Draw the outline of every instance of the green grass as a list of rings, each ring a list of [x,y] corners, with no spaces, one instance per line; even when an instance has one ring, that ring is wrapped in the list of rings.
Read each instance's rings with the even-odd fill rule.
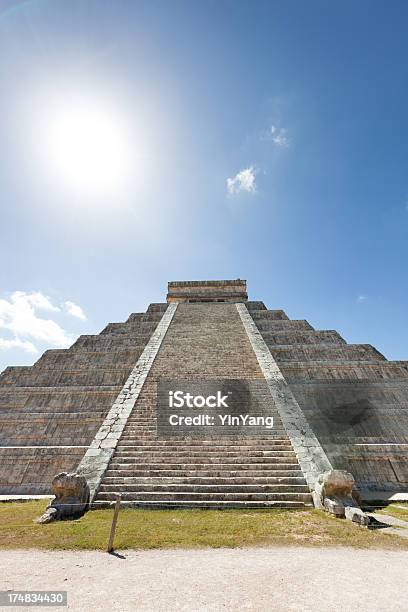
[[[223,511],[209,510],[164,510],[122,509],[119,516],[115,540],[115,549],[140,549],[261,546],[285,546],[290,545],[313,546],[350,546],[358,548],[408,549],[408,539],[376,531],[364,529],[345,520],[339,520],[319,510],[227,510]],[[40,526],[33,522],[45,509],[44,501],[22,503],[0,503],[0,548],[81,549],[105,549],[108,540],[113,510],[99,510],[89,512],[79,520],[58,522]]]
[[[394,502],[379,511],[382,514],[388,514],[400,519],[408,521],[408,502]]]

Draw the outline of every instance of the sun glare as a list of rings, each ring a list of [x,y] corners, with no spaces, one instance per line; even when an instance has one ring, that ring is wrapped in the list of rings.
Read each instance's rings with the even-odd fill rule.
[[[44,142],[51,169],[68,188],[88,195],[108,195],[117,193],[125,188],[131,169],[131,157],[128,133],[122,120],[108,108],[84,101],[78,101],[62,105],[47,114],[46,121]]]

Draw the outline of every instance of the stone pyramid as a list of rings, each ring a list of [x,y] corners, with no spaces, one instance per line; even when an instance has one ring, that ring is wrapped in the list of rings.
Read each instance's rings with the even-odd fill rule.
[[[47,494],[54,475],[63,471],[84,473],[90,485],[94,506],[109,504],[119,492],[125,505],[152,507],[302,507],[312,504],[311,491],[318,475],[330,468],[349,470],[353,474],[363,497],[381,498],[408,491],[408,361],[389,361],[370,345],[350,345],[334,330],[316,330],[305,320],[290,320],[282,310],[268,310],[262,301],[248,301],[245,280],[187,281],[169,283],[166,303],[151,303],[146,312],[131,314],[125,323],[110,323],[100,334],[82,336],[67,350],[47,350],[32,367],[9,367],[0,375],[0,494]],[[205,427],[181,429],[170,435],[159,428],[161,394],[158,390],[163,383],[182,388],[191,384],[196,389],[240,386],[238,408],[245,413],[273,417],[272,429],[227,428],[222,431]]]

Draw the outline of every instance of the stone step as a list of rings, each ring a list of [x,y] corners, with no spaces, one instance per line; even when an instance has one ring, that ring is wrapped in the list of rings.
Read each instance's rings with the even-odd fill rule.
[[[157,442],[165,442],[169,439],[158,439],[156,435],[146,435],[148,434],[130,439],[121,439],[121,448],[136,448],[140,446],[175,449],[185,447],[185,440],[183,439],[178,440],[178,443],[171,445],[163,444],[161,445]],[[199,448],[206,449],[218,447],[223,448],[230,448],[232,449],[241,447],[246,448],[255,447],[256,449],[267,448],[274,448],[274,438],[269,438],[271,439],[251,443],[253,444],[246,444],[244,440],[239,440],[237,444],[223,445],[219,443],[213,447],[211,444],[206,445],[188,446],[190,449]],[[291,449],[291,447],[284,447],[280,446],[275,449],[280,450]]]
[[[265,493],[310,493],[309,487],[303,484],[261,484],[257,483],[247,484],[216,484],[208,482],[204,484],[177,484],[173,483],[165,484],[146,483],[148,484],[124,483],[103,483],[99,489],[99,494],[106,493],[118,493],[119,490],[122,494],[135,493],[134,494],[147,492],[152,493],[177,493],[189,494],[197,493],[201,494],[208,493],[212,495],[218,494],[231,493],[235,494],[248,493],[264,494]]]
[[[120,449],[115,451],[115,459],[132,457],[135,459],[165,457],[181,459],[186,457],[199,458],[211,457],[211,459],[215,456],[226,458],[233,457],[241,457],[246,459],[252,457],[276,457],[280,458],[284,457],[291,458],[296,456],[294,450],[259,450],[249,447],[244,450],[214,449],[210,447],[204,451],[202,450],[193,451],[190,449],[177,448],[167,449],[164,447],[158,447],[157,449],[147,450],[137,450],[133,448],[129,450]]]
[[[109,323],[100,333],[100,335],[127,335],[137,333],[135,334],[148,335],[153,333],[157,326],[157,322],[147,321],[131,321],[133,322],[117,323]]]
[[[119,334],[87,335],[81,335],[72,346],[75,350],[79,348],[84,348],[91,351],[95,349],[100,350],[107,350],[112,349],[112,350],[136,347],[145,347],[151,337],[151,333],[143,334],[131,333],[127,335]]]
[[[156,312],[163,313],[167,310],[168,304],[169,303],[164,302],[162,303],[150,303],[146,312],[147,313],[151,313]]]
[[[147,457],[154,456],[154,457],[161,456],[171,458],[173,455],[177,459],[186,456],[196,457],[199,456],[205,456],[216,457],[217,455],[225,457],[230,456],[242,456],[247,457],[249,452],[253,451],[264,456],[268,456],[273,453],[278,457],[285,457],[287,453],[294,453],[293,448],[289,446],[285,447],[276,447],[272,444],[268,444],[236,445],[227,445],[225,446],[217,445],[213,447],[211,445],[186,447],[182,444],[170,446],[156,444],[157,440],[153,438],[150,439],[146,438],[141,440],[137,440],[135,445],[121,445],[115,452],[113,460],[118,456],[132,456],[139,457],[143,455]],[[146,442],[146,452],[144,452],[144,447],[140,446],[140,442]],[[264,455],[264,451],[270,451],[269,454]]]
[[[251,310],[251,316],[255,322],[266,320],[288,320],[288,316],[286,314],[283,310]]]
[[[314,344],[339,345],[337,344],[345,345],[346,341],[342,338],[338,332],[334,330],[317,330],[309,331],[303,330],[301,331],[297,330],[291,331],[290,330],[269,332],[264,330],[261,333],[267,345],[271,348],[275,345],[288,345],[292,346],[297,345]]]
[[[306,503],[311,500],[311,493],[285,493],[281,492],[277,493],[264,493],[260,492],[254,493],[239,493],[235,492],[227,493],[205,492],[201,493],[193,492],[163,492],[141,491],[136,493],[120,490],[113,492],[102,492],[98,493],[98,500],[114,501],[116,494],[121,494],[123,501],[175,501],[179,500],[184,501],[283,501],[298,501]]]
[[[174,471],[181,470],[187,472],[196,472],[204,470],[205,472],[214,473],[218,471],[225,471],[228,473],[239,471],[255,470],[264,470],[269,473],[276,470],[281,471],[300,470],[298,463],[294,461],[285,463],[281,462],[268,463],[264,462],[247,462],[243,463],[235,462],[204,462],[197,463],[179,462],[172,463],[168,462],[155,462],[145,463],[141,462],[116,460],[114,458],[109,465],[109,470],[127,470],[132,474],[133,470],[157,472],[161,471],[163,473],[168,470]]]
[[[170,476],[143,477],[129,476],[111,476],[107,475],[104,479],[104,485],[130,485],[134,484],[139,485],[163,484],[194,485],[205,485],[210,482],[213,485],[251,485],[255,482],[260,485],[274,485],[278,484],[287,485],[305,485],[305,480],[303,476],[280,476],[253,477],[239,477],[235,476],[229,477],[206,476],[208,477],[192,476],[184,476],[180,477]]]
[[[169,438],[157,438],[157,434],[156,429],[147,431],[146,429],[142,428],[137,432],[136,431],[130,432],[125,430],[120,441],[122,445],[134,445],[136,440],[137,441],[142,438],[155,436],[157,440],[169,441],[174,440],[177,444],[181,444],[192,439],[196,439],[198,441],[209,438],[208,434],[205,438],[197,435],[191,436],[176,436]],[[281,440],[286,435],[286,431],[279,431],[281,432],[272,433],[266,436],[262,435],[255,437],[257,441],[273,442],[276,440]],[[247,440],[253,440],[255,436],[235,435],[224,435],[225,440],[234,440],[237,442],[241,442]],[[215,440],[221,440],[218,436]]]
[[[143,434],[129,438],[122,437],[121,441],[121,446],[132,447],[136,447],[140,445],[156,446],[159,441],[167,442],[170,438],[158,438],[155,432],[148,434]],[[191,439],[196,438],[198,442],[201,438],[197,436],[190,436],[186,438],[182,437],[176,438],[171,438],[178,442],[172,446],[178,448],[182,447],[186,441],[190,441]],[[258,442],[257,445],[259,447],[272,445],[276,439],[272,436],[267,439],[263,439],[264,444]],[[247,446],[245,443],[245,436],[236,441],[241,445]],[[232,439],[228,436],[225,436],[226,439]],[[163,448],[168,445],[163,444]],[[233,447],[235,445],[229,445]]]
[[[182,443],[165,440],[156,440],[154,444],[148,442],[132,445],[124,445],[120,442],[116,451],[133,449],[142,451],[146,451],[166,448],[170,449],[175,448],[189,449],[192,451],[200,450],[204,452],[215,452],[224,449],[233,449],[239,451],[244,451],[248,449],[252,449],[259,450],[258,447],[263,447],[268,450],[274,450],[278,451],[293,450],[289,441],[278,442],[274,441],[270,442],[262,441],[258,444],[257,441],[251,441],[247,444],[234,444],[229,441],[226,444],[221,441],[213,442],[215,443],[198,441],[196,444],[192,443]]]
[[[132,347],[131,349],[114,351],[110,350],[89,352],[89,351],[74,349],[57,349],[47,350],[37,361],[34,366],[36,369],[40,368],[51,368],[66,367],[71,368],[75,365],[88,368],[105,367],[112,364],[121,365],[127,364],[132,368],[140,356],[144,347]]]
[[[269,465],[288,464],[298,464],[297,459],[295,455],[287,457],[274,456],[272,457],[250,457],[246,456],[243,458],[239,457],[225,457],[219,456],[211,457],[204,455],[197,457],[180,457],[179,461],[174,461],[171,457],[156,455],[158,456],[145,457],[151,461],[143,461],[144,455],[138,456],[125,456],[113,457],[111,463],[112,467],[120,464],[127,465],[156,465],[165,464],[170,466],[181,465],[201,465],[205,464],[212,465],[244,465],[265,464]]]
[[[303,362],[307,361],[314,362],[339,362],[376,363],[385,361],[385,357],[370,345],[357,344],[347,345],[338,345],[330,346],[319,344],[321,345],[308,345],[286,348],[271,347],[271,352],[276,361],[283,364],[295,362]]]
[[[292,320],[288,319],[284,320],[279,320],[263,319],[255,322],[259,331],[262,332],[299,331],[315,331],[308,321],[304,320]]]
[[[128,323],[138,321],[146,321],[159,323],[162,317],[163,312],[155,312],[151,313],[134,313],[130,314],[126,322]]]
[[[135,501],[121,500],[121,506],[125,508],[140,508],[163,509],[199,509],[203,508],[210,509],[218,509],[222,510],[227,509],[251,509],[270,508],[301,509],[305,507],[312,507],[311,500],[307,502],[303,501],[285,501],[281,500],[267,501],[226,501],[218,500],[194,501],[190,500],[166,501],[157,500],[153,501]],[[109,508],[113,506],[116,502],[108,500],[97,500],[92,503],[91,509]]]
[[[121,467],[109,467],[105,475],[104,479],[111,477],[114,478],[138,477],[151,478],[155,477],[178,478],[222,478],[226,479],[235,478],[268,478],[272,477],[281,478],[288,478],[295,477],[303,479],[303,475],[298,465],[293,464],[284,466],[280,469],[273,467],[267,469],[257,467],[253,469],[249,466],[238,469],[220,469],[213,466],[211,470],[198,468],[194,469],[187,469],[183,466],[178,466],[170,469],[165,466],[158,469],[157,467],[144,468],[130,468],[122,465]]]
[[[249,311],[250,313],[260,311],[268,311],[268,310],[263,302],[261,301],[248,300],[246,303],[246,307]]]

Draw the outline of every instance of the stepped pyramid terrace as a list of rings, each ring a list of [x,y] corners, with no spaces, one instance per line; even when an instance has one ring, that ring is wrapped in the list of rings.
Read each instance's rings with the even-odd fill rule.
[[[408,361],[389,361],[370,344],[348,344],[336,330],[317,330],[306,320],[291,320],[282,309],[270,309],[261,301],[248,300],[246,280],[169,282],[166,302],[150,304],[145,313],[132,313],[125,322],[109,323],[98,335],[83,335],[67,350],[47,350],[32,367],[8,367],[0,376],[0,494],[34,495],[50,493],[53,476],[61,472],[84,474],[89,484],[94,507],[109,505],[119,493],[124,504],[149,507],[303,507],[313,505],[312,493],[319,475],[333,469],[351,472],[363,499],[382,499],[408,491]]]

